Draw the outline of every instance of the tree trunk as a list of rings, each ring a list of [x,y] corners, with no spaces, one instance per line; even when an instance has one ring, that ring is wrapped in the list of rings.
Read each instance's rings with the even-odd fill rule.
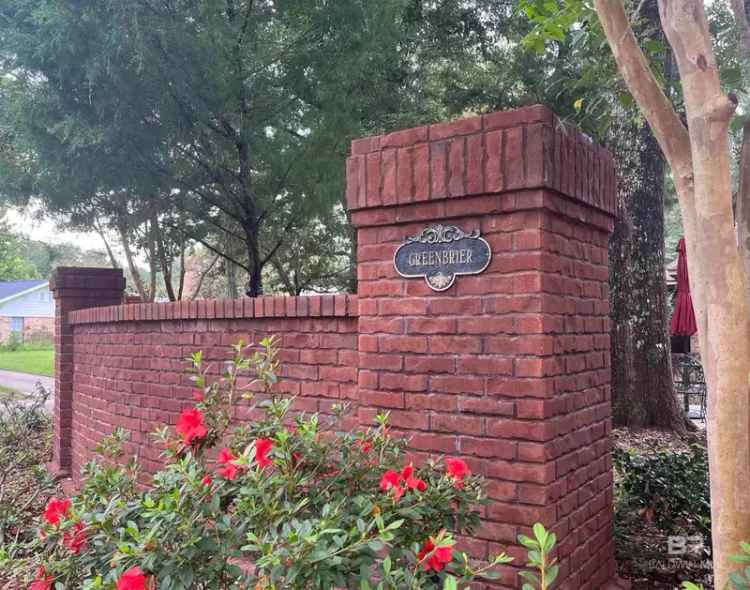
[[[113,268],[119,268],[120,266],[117,261],[114,255],[109,243],[99,222],[96,218],[93,221],[94,228],[101,238],[104,244],[106,251],[108,257]]]
[[[739,184],[736,198],[735,219],[738,243],[742,254],[747,275],[750,278],[750,120],[744,124],[741,150],[738,168]]]
[[[286,290],[289,295],[300,295],[297,291],[296,285],[291,281],[289,274],[284,267],[279,261],[277,257],[274,256],[270,262],[273,267],[278,275]]]
[[[629,122],[612,125],[608,143],[617,164],[618,175],[617,218],[609,246],[610,260],[610,298],[612,319],[611,350],[613,417],[615,424],[637,428],[658,427],[685,433],[686,420],[674,394],[668,328],[669,320],[664,265],[664,227],[663,208],[665,163],[660,148],[648,125]]]
[[[231,299],[238,298],[239,294],[237,283],[237,266],[228,261],[225,261],[225,273],[227,284],[227,297]]]
[[[139,272],[134,262],[134,259],[125,227],[123,223],[119,220],[117,220],[117,226],[127,263],[130,275],[136,287],[136,289],[142,301],[145,302],[149,301],[149,297],[147,295]]]
[[[180,266],[178,283],[178,287],[177,300],[183,300],[186,273],[185,264],[186,241],[184,236],[181,243],[180,254]]]
[[[681,79],[687,118],[687,130],[667,98],[637,43],[621,0],[595,0],[596,11],[625,82],[648,120],[671,166],[684,222],[692,294],[695,302],[702,361],[706,376],[708,395],[707,432],[708,436],[715,587],[723,590],[729,582],[729,573],[738,566],[729,559],[742,541],[750,539],[750,505],[745,498],[750,485],[750,308],[747,295],[748,281],[734,232],[728,131],[737,103],[722,92],[713,46],[702,0],[659,0],[662,27],[674,53]]]
[[[158,217],[155,204],[152,204],[150,214],[152,231],[155,237],[156,248],[163,279],[168,298],[171,302],[177,300],[172,283],[172,273],[171,262],[168,258],[164,241],[163,233],[159,224]]]
[[[249,276],[249,280],[246,295],[249,297],[257,297],[263,295],[262,274],[262,262],[259,247],[257,231],[256,227],[251,227],[245,226],[244,230],[246,237],[246,244],[248,252]]]
[[[147,241],[149,269],[149,301],[154,301],[156,297],[156,286],[157,282],[156,278],[157,272],[157,262],[156,229],[154,222],[152,221],[148,222],[148,237]]]
[[[216,255],[211,262],[202,272],[191,296],[189,296],[189,299],[193,300],[197,299],[200,293],[203,284],[206,278],[212,269],[221,257],[220,255]]]

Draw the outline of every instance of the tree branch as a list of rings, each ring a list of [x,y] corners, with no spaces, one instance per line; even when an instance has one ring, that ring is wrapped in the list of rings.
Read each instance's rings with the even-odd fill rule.
[[[637,41],[621,0],[594,0],[596,11],[612,50],[619,69],[631,93],[639,105],[662,149],[675,176],[680,176],[674,181],[692,184],[692,158],[688,133],[656,78],[646,58]]]
[[[219,250],[215,247],[208,243],[205,239],[192,235],[183,228],[174,225],[170,225],[174,230],[180,232],[187,237],[198,242],[215,254],[233,263],[242,268],[249,273],[251,272],[249,267],[230,256]]]

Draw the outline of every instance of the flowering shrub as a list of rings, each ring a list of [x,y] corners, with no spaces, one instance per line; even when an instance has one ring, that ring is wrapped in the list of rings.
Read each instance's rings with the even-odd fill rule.
[[[75,498],[52,498],[44,511],[33,551],[16,566],[34,574],[31,590],[74,588],[131,590],[232,589],[280,590],[348,588],[408,589],[465,587],[475,576],[492,577],[495,566],[512,560],[504,554],[478,566],[455,548],[454,532],[471,532],[480,522],[475,507],[486,500],[480,480],[461,459],[434,460],[418,467],[404,460],[404,442],[390,436],[387,416],[378,416],[377,424],[365,432],[340,433],[337,429],[343,408],[328,422],[319,415],[290,418],[291,399],[273,396],[278,366],[274,340],[264,340],[259,350],[250,350],[240,341],[220,377],[211,383],[200,352],[192,357],[195,387],[194,405],[182,411],[174,431],[165,426],[155,436],[164,448],[166,467],[155,475],[149,489],[139,489],[137,463],[118,464],[125,436],[118,431],[98,447],[107,460],[90,462],[84,469],[84,487]],[[257,406],[265,411],[262,420],[230,429],[231,410],[239,397],[254,398],[250,390],[262,392]],[[255,378],[246,384],[240,376],[250,370]]]

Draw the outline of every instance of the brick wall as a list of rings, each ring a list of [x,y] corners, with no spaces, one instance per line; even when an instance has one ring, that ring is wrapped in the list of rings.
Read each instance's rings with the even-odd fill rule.
[[[58,318],[64,325],[62,368],[71,381],[60,410],[70,407],[70,421],[58,424],[56,447],[75,473],[100,437],[119,425],[134,430],[133,444],[147,469],[158,469],[158,451],[150,447],[146,435],[156,424],[173,423],[192,395],[184,357],[202,348],[211,361],[227,358],[229,345],[241,337],[252,341],[273,333],[281,337],[285,389],[299,395],[300,409],[326,412],[336,400],[354,402],[353,422],[368,426],[377,412],[389,409],[394,429],[408,438],[415,461],[442,453],[466,458],[474,471],[487,476],[489,498],[480,532],[462,542],[477,558],[506,550],[523,566],[526,553],[514,545],[517,535],[539,520],[560,534],[561,590],[591,590],[605,587],[614,576],[611,464],[609,454],[610,413],[607,238],[612,228],[615,190],[611,157],[573,129],[566,128],[544,107],[532,107],[356,140],[347,163],[347,200],[358,235],[358,296],[278,297],[249,300],[122,305],[69,312],[68,294],[57,290]],[[479,230],[492,248],[492,262],[482,274],[458,277],[452,287],[436,293],[420,278],[403,278],[394,270],[393,255],[406,238],[433,224],[454,224],[466,231]],[[507,567],[497,587],[518,588],[517,568]],[[70,294],[78,308],[97,304],[92,298],[83,303]],[[101,276],[104,285],[122,279]],[[108,297],[123,296],[102,289]]]
[[[221,369],[221,363],[231,357],[230,347],[241,339],[254,344],[267,336],[278,336],[282,379],[277,391],[298,396],[295,409],[299,411],[329,413],[332,404],[356,400],[357,360],[357,296],[334,295],[310,297],[267,297],[254,300],[217,300],[153,304],[136,304],[74,312],[69,315],[71,325],[75,327],[73,361],[75,365],[73,402],[72,473],[77,478],[79,469],[89,459],[98,441],[119,426],[132,433],[127,450],[139,454],[144,471],[152,473],[161,468],[160,449],[151,445],[149,435],[164,424],[174,425],[182,409],[193,405],[188,357],[195,351],[203,351],[205,361],[216,375]],[[239,404],[235,419],[249,419],[248,406]]]

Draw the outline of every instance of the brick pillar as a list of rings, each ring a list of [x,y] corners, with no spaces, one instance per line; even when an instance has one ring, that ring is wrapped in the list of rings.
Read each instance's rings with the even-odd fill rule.
[[[393,427],[409,437],[416,459],[442,453],[465,458],[474,471],[487,477],[489,498],[481,531],[463,543],[478,558],[507,549],[522,567],[527,554],[514,545],[517,536],[538,520],[559,533],[560,589],[591,590],[604,587],[614,576],[612,481],[609,434],[611,426],[607,244],[615,209],[615,183],[611,156],[574,129],[565,128],[548,109],[536,106],[355,140],[347,164],[347,202],[358,234],[360,422],[369,424],[376,413],[389,409]],[[493,251],[490,265],[479,275],[459,276],[446,291],[433,291],[422,278],[404,278],[394,270],[394,253],[407,237],[418,235],[427,225],[452,224],[467,232],[478,229]],[[499,583],[504,588],[521,588],[516,568],[506,569]]]
[[[125,280],[121,269],[58,267],[54,273],[50,282],[50,289],[53,293],[56,302],[55,325],[55,380],[53,460],[48,467],[53,474],[61,477],[70,475],[72,430],[74,371],[73,328],[68,324],[67,317],[69,312],[81,309],[121,304],[124,296]]]

